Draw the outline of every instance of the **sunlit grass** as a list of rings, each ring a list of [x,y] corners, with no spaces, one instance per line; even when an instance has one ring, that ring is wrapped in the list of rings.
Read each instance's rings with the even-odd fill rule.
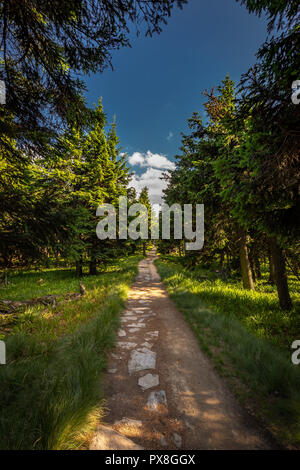
[[[107,264],[104,272],[99,272],[99,276],[89,276],[85,273],[80,280],[75,274],[75,270],[70,268],[57,268],[45,269],[40,271],[32,270],[18,270],[10,272],[8,276],[8,284],[5,286],[0,286],[0,299],[20,301],[43,296],[52,294],[61,295],[72,292],[79,292],[79,281],[83,282],[87,289],[92,289],[99,286],[99,281],[105,285],[109,285],[117,273],[121,273],[128,266],[127,261],[123,259]]]
[[[289,284],[290,292],[293,302],[293,308],[290,312],[282,311],[279,307],[276,288],[267,283],[268,272],[264,269],[262,278],[256,285],[255,291],[250,291],[243,289],[240,281],[234,279],[224,280],[217,277],[215,272],[210,272],[200,267],[191,272],[185,269],[173,259],[168,257],[169,265],[164,264],[160,265],[170,286],[176,287],[177,291],[187,290],[200,297],[205,304],[218,312],[226,314],[233,314],[258,336],[267,339],[273,343],[289,350],[293,340],[300,339],[300,283],[295,276],[289,275]],[[168,269],[171,276],[168,277]]]

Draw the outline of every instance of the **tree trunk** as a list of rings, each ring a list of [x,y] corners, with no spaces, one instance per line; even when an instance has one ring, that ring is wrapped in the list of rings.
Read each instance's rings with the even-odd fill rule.
[[[281,248],[278,244],[275,238],[270,238],[271,256],[273,261],[274,267],[275,282],[276,284],[278,295],[280,307],[284,310],[289,310],[293,307],[289,293],[285,261]]]
[[[82,266],[82,259],[81,259],[77,261],[76,262],[76,274],[78,277],[82,277],[83,273]]]
[[[59,258],[58,253],[55,253],[55,266],[58,267],[59,267]]]
[[[92,275],[97,275],[97,263],[95,259],[92,259],[89,264],[89,274]]]
[[[220,263],[221,269],[223,269],[224,261],[224,251],[221,251],[220,256]]]
[[[146,244],[147,243],[143,242],[143,256],[146,256]]]
[[[244,289],[252,290],[254,289],[254,285],[251,272],[251,268],[248,255],[248,248],[246,242],[246,232],[242,230],[240,241],[240,245],[239,249],[240,259],[241,272],[243,284]]]
[[[256,277],[255,268],[253,254],[250,249],[248,254],[249,258],[249,260],[251,271],[253,282],[255,285],[256,279]]]
[[[275,283],[275,275],[274,264],[271,252],[271,248],[270,247],[268,256],[269,260],[269,277],[268,282],[272,285],[276,284]]]
[[[254,250],[253,256],[255,268],[256,275],[257,279],[261,279],[261,275],[260,262],[259,257],[256,250]]]

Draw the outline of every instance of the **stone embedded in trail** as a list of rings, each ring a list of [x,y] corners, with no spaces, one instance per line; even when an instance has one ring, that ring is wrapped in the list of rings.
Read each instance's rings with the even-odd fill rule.
[[[156,353],[152,351],[148,350],[147,352],[141,352],[135,350],[131,352],[131,356],[129,361],[128,364],[128,368],[129,374],[139,371],[150,369],[155,369],[156,365]]]
[[[146,326],[145,323],[134,323],[127,326],[130,328],[142,328]]]
[[[135,443],[131,440],[114,430],[101,425],[97,429],[97,430],[93,438],[89,448],[91,450],[142,450],[143,448]]]
[[[136,347],[137,344],[132,342],[126,342],[118,341],[117,344],[119,346],[122,348],[127,349],[131,349],[135,347]]]
[[[186,420],[185,419],[185,423],[188,428],[194,431],[195,429],[195,427],[190,423]]]
[[[117,369],[115,368],[110,368],[112,369],[108,369],[108,373],[113,374],[117,372]]]
[[[149,353],[153,352],[152,351],[146,347],[140,347],[142,348],[138,348],[137,351],[148,354]]]
[[[138,383],[140,387],[144,390],[146,390],[148,389],[156,386],[159,385],[159,376],[155,374],[156,375],[149,373],[144,376],[140,378],[139,377]]]
[[[150,335],[148,336],[155,338],[153,337],[158,337],[159,332],[157,331],[153,331],[151,332],[147,332],[146,335]]]
[[[182,445],[182,439],[180,435],[176,433],[174,433],[173,436],[173,440],[177,448],[180,448]]]
[[[142,421],[134,419],[123,417],[122,419],[115,422],[114,425],[124,425],[138,427],[142,427]]]
[[[146,348],[151,349],[153,346],[154,345],[150,343],[146,341],[140,345]]]
[[[137,317],[123,317],[121,320],[122,326],[124,323],[133,322],[131,321],[136,321],[137,319]]]
[[[129,328],[129,333],[134,333],[140,330],[138,329],[140,328]]]
[[[122,359],[122,355],[117,355],[114,353],[110,354],[112,355],[112,357],[118,360]]]
[[[146,405],[150,410],[155,412],[159,406],[160,405],[165,405],[167,408],[167,403],[165,391],[163,390],[159,390],[161,391],[157,391],[151,392],[148,398],[147,405]]]
[[[160,440],[160,442],[161,446],[166,447],[167,446],[167,442],[165,437],[163,435]]]
[[[125,331],[121,329],[120,331],[119,329],[118,335],[119,337],[123,337],[126,336],[126,332]]]

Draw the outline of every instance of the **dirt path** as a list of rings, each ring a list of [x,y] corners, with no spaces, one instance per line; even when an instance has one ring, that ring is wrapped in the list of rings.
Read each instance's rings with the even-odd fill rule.
[[[106,377],[107,414],[105,418],[105,426],[100,426],[91,443],[90,449],[137,449],[141,447],[148,450],[167,449],[269,449],[275,446],[254,420],[240,406],[228,390],[222,379],[218,376],[209,359],[200,351],[198,343],[189,327],[168,296],[154,265],[155,252],[151,252],[146,259],[139,263],[139,273],[130,291],[126,310],[122,318],[122,325],[119,331],[119,340],[115,350],[109,360],[109,370]]]

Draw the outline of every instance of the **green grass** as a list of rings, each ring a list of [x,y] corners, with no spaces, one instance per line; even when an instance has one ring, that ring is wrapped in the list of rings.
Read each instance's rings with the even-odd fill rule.
[[[251,292],[243,290],[239,281],[235,280],[225,281],[217,278],[215,273],[199,268],[192,272],[183,268],[176,257],[166,257],[156,262],[158,269],[171,296],[194,331],[202,349],[211,357],[220,374],[224,375],[235,392],[244,403],[248,403],[281,443],[287,446],[300,446],[300,368],[291,363],[291,344],[294,339],[300,339],[299,302],[299,285],[295,279],[291,279],[291,292],[294,303],[293,311],[289,313],[281,311],[278,306],[277,296],[274,288],[266,284],[265,276],[257,287],[257,291]]]
[[[116,332],[119,326],[119,314],[123,307],[130,284],[137,271],[137,263],[141,257],[133,256],[110,265],[107,272],[91,277],[85,277],[83,281],[87,289],[86,295],[80,300],[59,304],[57,308],[43,314],[41,307],[31,308],[14,318],[11,325],[7,325],[7,320],[2,318],[2,334],[5,338],[7,353],[7,364],[0,366],[1,395],[0,400],[0,449],[71,449],[80,447],[103,412],[102,407],[101,376],[106,367],[107,352],[114,346]],[[48,270],[38,274],[30,272],[16,275],[10,279],[12,284],[2,290],[2,298],[19,300],[47,294],[61,294],[78,291],[78,281],[69,270]],[[43,288],[43,293],[36,282],[42,276],[46,284]]]

